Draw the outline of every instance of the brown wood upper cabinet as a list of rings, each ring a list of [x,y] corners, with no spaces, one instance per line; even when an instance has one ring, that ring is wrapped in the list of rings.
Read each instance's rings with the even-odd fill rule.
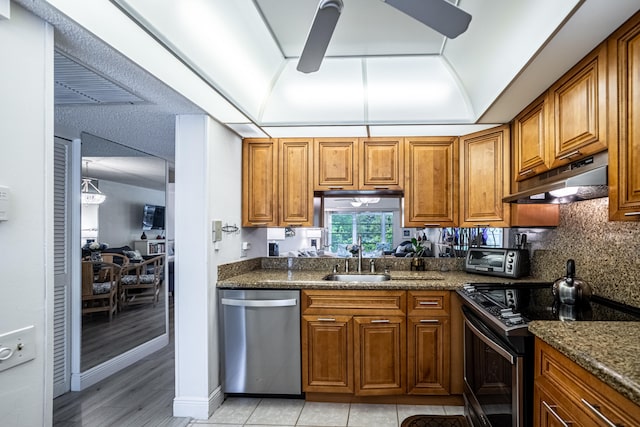
[[[358,159],[359,147],[357,138],[315,138],[314,143],[314,190],[320,191],[337,190],[358,190]]]
[[[242,150],[242,223],[243,227],[278,226],[277,192],[278,186],[278,168],[277,141],[273,139],[244,139]]]
[[[510,192],[510,148],[509,127],[505,125],[461,137],[460,142],[460,156],[461,160],[460,173],[460,193],[461,197],[459,225],[463,227],[487,226],[498,227],[508,227],[510,218],[510,205],[502,202],[502,198]]]
[[[243,144],[242,186],[243,194],[243,203],[242,214],[244,227],[287,226],[311,226],[313,221],[312,161],[313,157],[311,139],[244,139]]]
[[[318,191],[339,190],[401,190],[403,186],[403,159],[402,138],[315,138],[314,143],[314,190]]]
[[[638,114],[640,107],[640,45],[640,14],[636,14],[609,38],[610,89],[609,96],[609,113],[612,117],[609,129],[609,139],[611,143],[609,149],[609,216],[611,220],[640,221],[640,175],[639,171],[640,159],[640,118]]]
[[[552,169],[569,163],[578,159],[607,149],[607,42],[600,45],[589,54],[553,85],[548,91],[549,107],[547,111],[549,118],[550,160]]]
[[[419,138],[405,138],[405,192],[404,227],[433,227],[456,226],[458,219],[458,137],[421,137]]]
[[[587,156],[607,149],[607,43],[602,43],[555,83],[545,92],[514,118],[512,123],[513,141],[513,177],[515,182],[520,181],[572,162]]]
[[[520,181],[547,171],[549,167],[548,153],[546,141],[547,137],[546,120],[546,109],[548,108],[547,95],[546,92],[527,107],[514,119],[512,124],[513,146],[513,175],[514,181]]]
[[[359,138],[360,152],[359,183],[359,188],[363,190],[402,190],[404,183],[404,161],[403,138]]]

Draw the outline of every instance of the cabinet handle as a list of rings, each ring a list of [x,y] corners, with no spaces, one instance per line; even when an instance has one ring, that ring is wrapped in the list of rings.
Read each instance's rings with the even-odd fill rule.
[[[262,226],[267,225],[267,223],[250,223],[254,226]]]
[[[624,214],[624,216],[636,216],[640,215],[640,211],[636,212],[629,212]]]
[[[576,150],[574,151],[559,157],[556,158],[559,160],[561,160],[568,159],[574,156],[579,155],[581,154],[579,150]]]
[[[318,318],[317,321],[324,322],[334,322],[337,320],[334,318]]]
[[[519,176],[524,176],[530,174],[534,172],[534,169],[531,168],[531,169],[526,170],[519,173]]]
[[[422,323],[439,323],[439,320],[435,319],[420,319],[419,322]]]
[[[387,186],[374,186],[374,189],[379,190],[386,190],[390,188]]]
[[[438,303],[440,302],[435,301],[419,301],[419,305],[435,306],[440,304]]]
[[[290,223],[286,226],[293,227],[301,227],[302,225],[302,223]]]
[[[438,223],[425,223],[424,226],[427,227],[440,227],[440,224]]]
[[[608,426],[611,427],[623,427],[623,425],[621,424],[616,424],[610,421],[605,415],[600,412],[599,407],[600,406],[590,404],[588,401],[583,398],[582,397],[581,402],[588,408],[603,422]]]
[[[557,413],[554,409],[558,406],[554,405],[550,405],[545,401],[541,402],[545,407],[557,420],[563,427],[568,427],[573,424],[573,423],[569,421],[565,422]]]
[[[328,188],[331,190],[339,190],[343,189],[343,186],[329,186]]]
[[[390,323],[390,320],[388,319],[381,319],[377,320],[371,320],[371,323]]]

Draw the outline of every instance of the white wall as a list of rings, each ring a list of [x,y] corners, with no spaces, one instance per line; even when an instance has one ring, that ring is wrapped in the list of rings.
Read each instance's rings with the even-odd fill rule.
[[[174,415],[206,419],[222,400],[220,385],[216,281],[218,264],[238,260],[241,253],[241,233],[224,233],[216,251],[212,239],[212,220],[219,220],[231,224],[241,224],[241,143],[240,138],[207,116],[178,116],[176,123],[175,238],[176,243],[175,266],[175,327],[176,359],[176,396],[174,400]]]
[[[0,424],[10,426],[35,426],[50,425],[52,417],[52,345],[49,339],[53,335],[50,321],[53,304],[53,270],[52,266],[53,224],[53,30],[47,24],[12,3],[10,20],[0,20],[0,45],[3,49],[0,64],[0,184],[11,187],[10,221],[0,222],[0,279],[2,294],[0,301],[0,334],[31,325],[35,325],[35,341],[36,359],[0,373]]]
[[[99,229],[99,241],[107,243],[111,247],[118,247],[127,245],[133,248],[133,241],[140,239],[142,232],[142,224],[143,208],[145,204],[151,204],[165,206],[165,192],[151,189],[104,180],[100,180],[99,185],[100,190],[108,197],[99,207],[99,219],[98,223]],[[162,230],[150,230],[145,232],[148,239],[154,239]]]

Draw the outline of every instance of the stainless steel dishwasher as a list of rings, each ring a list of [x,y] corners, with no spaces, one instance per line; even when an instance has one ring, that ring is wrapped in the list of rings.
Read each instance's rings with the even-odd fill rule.
[[[224,393],[241,394],[301,395],[300,296],[300,290],[255,290],[222,290],[220,297],[224,365],[223,377]]]

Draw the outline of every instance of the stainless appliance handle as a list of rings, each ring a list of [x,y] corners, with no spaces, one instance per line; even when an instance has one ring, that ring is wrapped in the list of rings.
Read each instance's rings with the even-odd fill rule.
[[[243,307],[278,307],[297,306],[297,299],[267,300],[253,300],[222,298],[220,303],[223,305]]]
[[[465,316],[464,317],[465,325],[469,327],[474,334],[490,348],[498,354],[509,361],[513,365],[516,361],[514,356],[508,351],[499,345],[493,340],[484,333],[474,324]]]
[[[597,405],[593,405],[583,398],[581,398],[581,402],[588,408],[604,423],[608,426],[611,427],[624,427],[624,426],[620,424],[616,424],[611,421],[600,411],[598,406]]]
[[[543,404],[547,410],[549,412],[550,412],[563,427],[568,427],[573,424],[572,422],[568,421],[564,421],[554,409],[557,406],[553,405],[553,406],[548,404],[547,402],[543,400]]]

